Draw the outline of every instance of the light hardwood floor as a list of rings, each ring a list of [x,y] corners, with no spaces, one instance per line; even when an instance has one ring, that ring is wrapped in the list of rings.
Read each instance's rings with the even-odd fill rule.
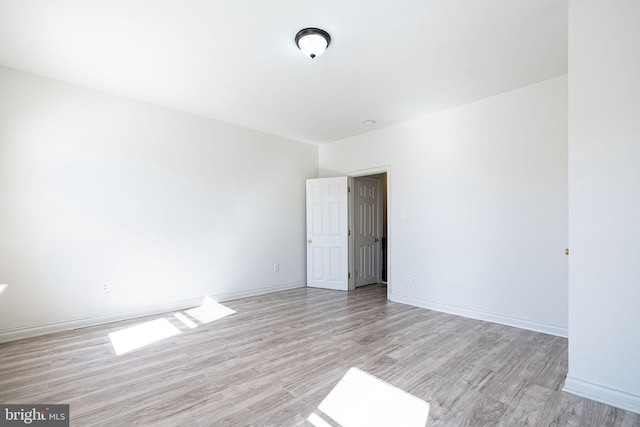
[[[191,330],[171,313],[0,344],[0,403],[70,403],[72,426],[118,426],[141,425],[166,426],[310,426],[308,418],[346,372],[353,366],[430,403],[429,426],[533,425],[610,426],[640,426],[640,416],[560,391],[567,371],[567,339],[418,308],[387,301],[385,286],[373,285],[349,293],[305,288],[225,302],[236,313],[205,324],[193,320],[199,326]],[[157,318],[167,318],[182,333],[117,357],[107,334]]]

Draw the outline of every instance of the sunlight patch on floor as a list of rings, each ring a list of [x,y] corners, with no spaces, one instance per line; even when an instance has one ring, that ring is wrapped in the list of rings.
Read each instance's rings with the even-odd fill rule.
[[[153,343],[181,333],[181,331],[173,325],[165,318],[150,321],[121,330],[114,332],[108,334],[117,356],[131,351]]]
[[[379,427],[393,426],[398,427],[425,427],[430,407],[428,403],[355,367],[349,370],[318,407],[318,409],[343,427],[354,427],[358,426]],[[308,417],[308,421],[317,427],[322,427],[330,425],[314,412]]]
[[[191,329],[197,328],[198,326],[197,324],[192,321],[182,313],[176,313],[175,312],[174,317],[181,321],[184,325]]]
[[[170,317],[150,321],[115,332],[109,333],[109,336],[117,356],[181,333],[181,331],[169,321]],[[173,317],[190,329],[194,329],[199,326],[196,322],[206,324],[229,315],[236,313],[236,311],[221,304],[206,296],[200,306],[173,314]]]
[[[204,324],[208,323],[227,316],[237,312],[213,300],[209,297],[205,297],[202,304],[198,307],[184,311],[190,316]]]
[[[333,427],[323,419],[317,414],[313,413],[308,417],[308,421],[315,427]]]

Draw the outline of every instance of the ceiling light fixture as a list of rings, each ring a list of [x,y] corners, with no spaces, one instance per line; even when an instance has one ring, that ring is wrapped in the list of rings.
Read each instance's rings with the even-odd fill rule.
[[[364,123],[362,124],[368,125],[366,126],[371,126],[376,124],[377,122],[374,120],[366,120],[362,122]]]
[[[301,51],[306,55],[311,57],[312,59],[322,54],[330,44],[331,38],[327,32],[321,29],[315,28],[306,28],[301,30],[296,34],[295,39],[296,44]]]

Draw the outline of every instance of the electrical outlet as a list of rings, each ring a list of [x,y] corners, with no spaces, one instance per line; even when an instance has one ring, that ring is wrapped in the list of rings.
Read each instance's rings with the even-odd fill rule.
[[[102,293],[110,293],[110,282],[106,281],[101,283],[100,288]]]
[[[280,268],[279,263],[275,263],[273,266],[273,272],[279,272],[280,270]]]
[[[406,275],[405,279],[405,283],[408,285],[411,285],[412,283],[412,279],[410,275]]]

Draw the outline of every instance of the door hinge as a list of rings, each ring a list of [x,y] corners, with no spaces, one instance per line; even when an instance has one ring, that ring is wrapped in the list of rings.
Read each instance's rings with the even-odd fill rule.
[[[351,274],[349,271],[348,275],[348,279],[351,279]]]
[[[349,228],[348,230],[348,236],[352,235],[351,234],[351,230]]]
[[[351,191],[351,189],[349,185],[348,187],[348,193],[352,192]]]

